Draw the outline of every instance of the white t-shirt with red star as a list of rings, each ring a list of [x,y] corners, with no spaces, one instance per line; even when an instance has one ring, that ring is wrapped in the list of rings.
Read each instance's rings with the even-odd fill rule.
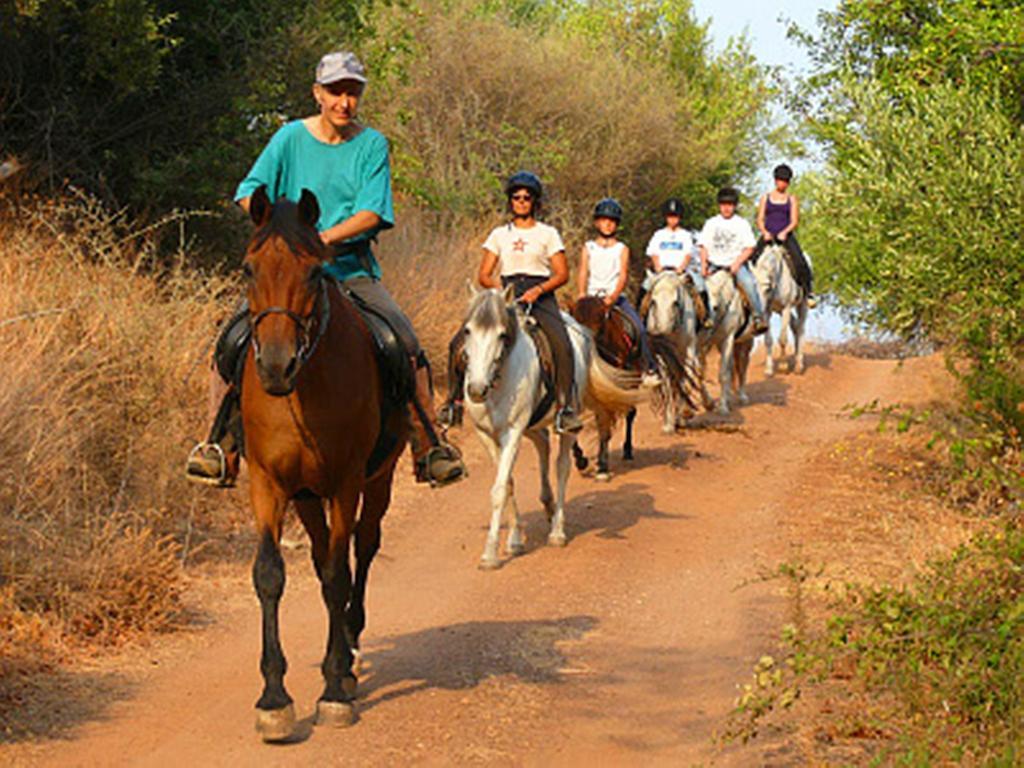
[[[556,228],[541,222],[536,222],[530,228],[518,228],[512,222],[494,228],[483,245],[484,249],[496,255],[500,263],[500,274],[504,277],[515,275],[527,275],[543,277],[549,277],[551,273],[550,262],[553,255],[564,250],[564,244]]]

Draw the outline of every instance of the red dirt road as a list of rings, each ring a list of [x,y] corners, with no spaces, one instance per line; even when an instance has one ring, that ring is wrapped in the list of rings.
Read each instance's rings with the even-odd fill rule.
[[[231,590],[206,607],[214,625],[164,656],[132,693],[60,740],[0,749],[0,760],[57,765],[309,765],[463,764],[534,765],[598,763],[602,765],[787,764],[793,759],[763,746],[717,748],[713,740],[759,655],[772,648],[787,607],[778,584],[757,579],[784,559],[788,545],[775,524],[806,460],[860,426],[841,415],[843,405],[897,398],[914,387],[913,361],[901,368],[896,363],[811,354],[807,374],[764,381],[758,351],[749,388],[753,402],[728,420],[702,416],[705,427],[672,437],[661,436],[649,412],[638,420],[636,462],[624,464],[615,445],[612,482],[602,485],[575,473],[570,481],[566,549],[547,548],[532,448],[525,447],[516,470],[518,499],[527,519],[528,551],[494,573],[476,570],[485,535],[492,468],[469,429],[456,434],[470,460],[471,478],[458,486],[433,492],[415,488],[404,470],[385,527],[383,547],[371,573],[364,647],[368,663],[360,682],[359,723],[345,731],[312,727],[310,718],[321,687],[319,667],[325,641],[325,615],[306,549],[289,554],[281,634],[290,666],[286,682],[302,724],[295,744],[264,746],[255,734],[253,705],[260,691],[258,605],[247,579],[248,564],[238,564]]]

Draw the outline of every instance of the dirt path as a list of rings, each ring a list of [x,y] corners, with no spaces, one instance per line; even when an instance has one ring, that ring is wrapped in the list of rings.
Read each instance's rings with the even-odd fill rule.
[[[171,655],[134,692],[61,740],[9,749],[8,756],[24,762],[65,765],[390,764],[400,763],[579,764],[591,758],[603,765],[776,764],[787,761],[758,747],[717,749],[712,740],[758,656],[772,644],[786,611],[778,585],[757,581],[757,575],[782,560],[787,546],[774,521],[799,479],[801,462],[859,426],[838,414],[845,404],[897,396],[913,384],[911,372],[890,362],[810,354],[807,374],[764,381],[757,352],[751,405],[727,422],[705,416],[705,427],[672,438],[659,435],[649,413],[639,419],[637,460],[627,467],[613,452],[615,478],[604,486],[576,475],[570,482],[566,550],[547,548],[531,449],[517,466],[517,494],[528,521],[528,552],[494,573],[475,569],[483,544],[492,471],[473,435],[461,433],[473,476],[458,486],[433,493],[414,488],[404,473],[386,524],[384,546],[371,575],[365,643],[369,665],[361,681],[360,722],[348,731],[313,729],[309,719],[321,687],[318,667],[325,640],[325,616],[305,550],[291,554],[281,628],[290,667],[287,683],[303,725],[296,744],[264,746],[253,731],[253,704],[260,690],[258,608],[240,563],[233,592],[209,607],[215,624],[186,649]]]

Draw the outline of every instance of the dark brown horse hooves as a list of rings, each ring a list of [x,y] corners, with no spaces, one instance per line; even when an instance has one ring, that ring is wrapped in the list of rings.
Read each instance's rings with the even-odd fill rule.
[[[293,703],[282,708],[274,710],[257,710],[256,730],[264,742],[277,742],[289,739],[294,733],[296,726],[296,718]]]
[[[357,720],[357,716],[354,703],[350,702],[340,702],[320,700],[317,704],[316,713],[316,724],[338,728],[351,727]]]

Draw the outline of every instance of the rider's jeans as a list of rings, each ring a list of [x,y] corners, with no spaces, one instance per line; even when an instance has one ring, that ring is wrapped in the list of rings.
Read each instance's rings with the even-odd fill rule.
[[[744,263],[735,277],[737,283],[747,296],[756,315],[763,316],[763,308],[755,278],[748,265]],[[706,291],[705,279],[695,270],[691,272],[696,287],[702,292]],[[713,269],[728,270],[728,267],[713,267]]]

